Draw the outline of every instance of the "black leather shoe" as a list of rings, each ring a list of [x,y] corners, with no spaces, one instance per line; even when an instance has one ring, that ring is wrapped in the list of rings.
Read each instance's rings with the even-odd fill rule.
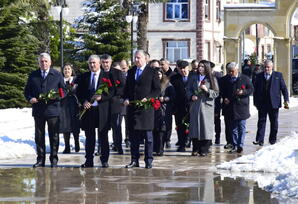
[[[81,168],[90,168],[94,167],[94,164],[89,163],[85,163],[81,165]]]
[[[146,164],[145,167],[147,169],[151,169],[152,168],[152,164]]]
[[[238,147],[237,149],[237,153],[242,153],[243,152],[243,148],[242,147]]]
[[[265,144],[263,142],[255,141],[253,141],[253,144],[256,145],[263,146]]]
[[[70,148],[65,148],[63,152],[63,154],[70,154],[71,152],[70,153]]]
[[[166,148],[171,148],[171,144],[168,140],[166,143]]]
[[[273,141],[268,142],[272,145],[273,145],[277,142]]]
[[[208,156],[207,155],[207,153],[199,153],[199,156],[204,157]]]
[[[103,162],[102,164],[102,168],[108,168],[109,166],[108,162]]]
[[[37,161],[33,166],[33,168],[40,167],[44,167],[45,165],[45,163],[41,161]]]
[[[185,147],[179,147],[177,150],[177,152],[185,152],[185,150],[186,152]]]
[[[58,167],[57,162],[52,162],[51,164],[51,168],[55,168]]]
[[[131,162],[131,163],[125,166],[125,168],[130,168],[139,167],[139,163],[137,162]]]
[[[119,155],[123,155],[123,149],[119,149],[118,147],[118,151],[117,151]]]
[[[100,152],[97,152],[93,155],[98,156],[102,155],[101,154]]]

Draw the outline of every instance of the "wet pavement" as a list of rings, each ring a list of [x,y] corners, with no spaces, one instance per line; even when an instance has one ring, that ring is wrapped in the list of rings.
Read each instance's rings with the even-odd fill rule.
[[[110,168],[102,168],[98,157],[95,158],[95,167],[86,169],[78,168],[84,161],[84,151],[67,155],[59,154],[59,168],[51,168],[48,162],[45,168],[32,169],[32,165],[35,161],[35,155],[13,160],[0,160],[0,203],[119,203],[230,203],[234,204],[271,203],[290,203],[285,200],[279,200],[269,193],[259,188],[254,180],[246,180],[238,176],[233,177],[233,173],[228,177],[223,176],[220,171],[216,170],[215,165],[242,156],[238,154],[228,154],[222,146],[212,146],[210,155],[206,157],[191,157],[191,147],[184,153],[175,153],[176,133],[173,131],[172,148],[167,149],[164,157],[155,157],[153,169],[144,169],[145,163],[140,159],[141,168],[127,169],[123,167],[130,162],[129,149],[125,148],[125,155],[119,155],[111,151],[110,163]],[[294,119],[298,113],[298,108],[294,108],[289,111],[280,111],[279,138],[290,135],[292,130],[298,132],[298,123]],[[261,148],[252,144],[256,131],[257,116],[253,116],[247,122],[247,135],[243,154],[250,154]],[[225,141],[223,132],[221,142]],[[268,138],[268,130],[267,126],[266,140]]]

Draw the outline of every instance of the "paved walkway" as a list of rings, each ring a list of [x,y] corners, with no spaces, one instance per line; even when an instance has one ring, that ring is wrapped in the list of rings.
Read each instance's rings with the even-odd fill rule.
[[[31,168],[36,156],[10,160],[1,161],[0,168],[0,202],[17,201],[43,203],[47,202],[52,203],[202,203],[278,203],[278,200],[271,198],[270,194],[258,188],[254,182],[245,180],[241,178],[229,179],[231,178],[222,178],[214,170],[215,165],[242,156],[239,154],[230,154],[225,152],[223,145],[219,146],[212,146],[211,150],[211,154],[206,157],[191,157],[191,147],[184,153],[177,153],[175,145],[177,139],[174,131],[172,144],[172,148],[167,150],[164,157],[155,157],[153,169],[144,169],[144,161],[140,161],[141,168],[127,169],[123,168],[125,164],[130,163],[130,156],[129,149],[125,149],[125,155],[118,155],[112,152],[109,163],[111,167],[106,169],[100,168],[99,158],[95,157],[95,168],[87,169],[83,169],[79,168],[80,164],[84,162],[84,149],[79,153],[75,153],[67,155],[59,154],[59,168],[39,168],[35,169]],[[278,136],[279,139],[285,136],[290,135],[292,131],[298,132],[298,108],[293,108],[289,110],[281,110],[280,115],[280,126]],[[257,116],[253,116],[247,122],[247,135],[243,154],[249,154],[257,151],[260,147],[252,144],[256,133]],[[268,145],[268,126],[267,128],[265,145]],[[224,143],[224,133],[220,142]]]

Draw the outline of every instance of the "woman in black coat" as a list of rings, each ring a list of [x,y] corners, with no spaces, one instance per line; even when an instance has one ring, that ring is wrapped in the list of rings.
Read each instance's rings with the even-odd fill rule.
[[[156,156],[163,156],[164,148],[165,142],[166,144],[168,134],[171,134],[172,126],[173,101],[175,100],[175,90],[171,83],[169,79],[163,72],[160,68],[157,68],[158,74],[160,80],[161,88],[161,93],[159,97],[158,96],[159,101],[160,99],[161,105],[160,109],[156,110],[155,111],[154,125],[153,136],[154,137],[153,142],[153,147],[155,153],[156,151]]]
[[[61,101],[61,107],[60,122],[59,133],[63,133],[65,144],[65,148],[63,152],[65,154],[70,153],[70,133],[72,133],[74,137],[75,143],[75,152],[79,152],[80,150],[79,137],[80,130],[79,111],[79,105],[78,100],[76,96],[77,79],[74,76],[74,72],[73,68],[71,64],[66,64],[63,69],[64,80],[67,92],[65,97]]]

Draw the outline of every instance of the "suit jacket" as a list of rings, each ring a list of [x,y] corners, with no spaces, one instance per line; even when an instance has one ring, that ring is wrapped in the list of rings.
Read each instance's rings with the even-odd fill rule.
[[[115,87],[115,91],[114,95],[111,100],[111,114],[120,113],[122,113],[121,112],[123,108],[123,99],[121,98],[123,94],[125,83],[125,78],[123,72],[117,69],[113,68],[111,68],[110,71],[112,79],[112,83],[113,83]],[[120,83],[121,84],[116,84],[117,79]]]
[[[289,101],[289,97],[287,88],[283,78],[282,73],[274,71],[273,70],[271,77],[271,84],[269,88],[270,97],[270,101],[272,106],[271,108],[276,109],[281,107],[281,93],[283,96],[285,101]],[[263,96],[265,96],[265,84],[266,78],[265,80],[264,72],[260,72],[262,73],[257,74],[254,83],[255,87],[254,98],[254,105],[255,105],[257,109],[259,109],[263,108],[264,103]]]
[[[38,99],[40,94],[42,93],[46,93],[53,89],[53,90],[58,91],[58,88],[63,88],[65,87],[63,77],[61,73],[54,69],[50,68],[47,76],[44,80],[41,75],[41,71],[39,69],[32,72],[29,76],[27,83],[25,87],[24,94],[25,98],[29,101],[33,98],[37,98]],[[52,100],[47,103],[43,101],[39,101],[39,102],[32,105],[32,115],[35,117],[54,117],[59,116],[60,112],[60,104],[59,100]]]
[[[160,81],[158,77],[157,71],[147,65],[144,69],[140,77],[136,82],[135,78],[135,74],[138,67],[134,67],[129,70],[128,73],[124,90],[124,99],[128,99],[130,101],[137,100],[141,100],[144,98],[155,98],[159,96],[160,92]],[[146,110],[136,107],[133,103],[127,107],[127,111],[128,123],[129,128],[133,128],[136,130],[153,130],[154,126],[154,109],[152,108]]]
[[[99,120],[95,127],[100,129],[98,130],[100,131],[104,129],[110,129],[110,100],[111,98],[114,94],[114,87],[109,87],[109,93],[103,93],[100,101],[98,101],[98,110]],[[77,95],[78,99],[82,105],[86,100],[90,102],[93,95],[92,91],[90,88],[91,76],[91,72],[86,72],[81,75],[81,76],[78,83],[77,91]],[[111,79],[112,78],[110,73],[108,72],[104,72],[102,69],[100,73],[98,80],[97,86],[97,90],[102,83],[103,83],[102,79],[105,78]],[[94,118],[85,117],[83,116],[81,123],[81,127],[84,131],[87,128],[93,119]],[[87,114],[84,115],[87,116]]]
[[[177,72],[174,72],[176,73],[172,75],[170,79],[170,81],[174,88],[176,93],[176,98],[174,102],[174,114],[176,114],[178,112],[182,113],[180,114],[184,114],[188,113],[189,107],[189,102],[187,98],[186,91],[186,85],[183,81],[183,79],[181,75]],[[188,79],[190,76],[189,74]]]
[[[249,118],[250,117],[249,108],[249,96],[252,94],[253,90],[253,86],[250,80],[246,75],[238,73],[240,74],[235,82],[231,82],[231,77],[228,75],[226,75],[220,79],[220,95],[223,99],[223,101],[226,97],[230,102],[229,104],[222,103],[222,111],[223,115],[227,116],[231,116],[233,120],[245,120]],[[241,89],[241,86],[244,86],[244,94],[240,96],[238,96],[234,93],[238,90],[236,89]]]

